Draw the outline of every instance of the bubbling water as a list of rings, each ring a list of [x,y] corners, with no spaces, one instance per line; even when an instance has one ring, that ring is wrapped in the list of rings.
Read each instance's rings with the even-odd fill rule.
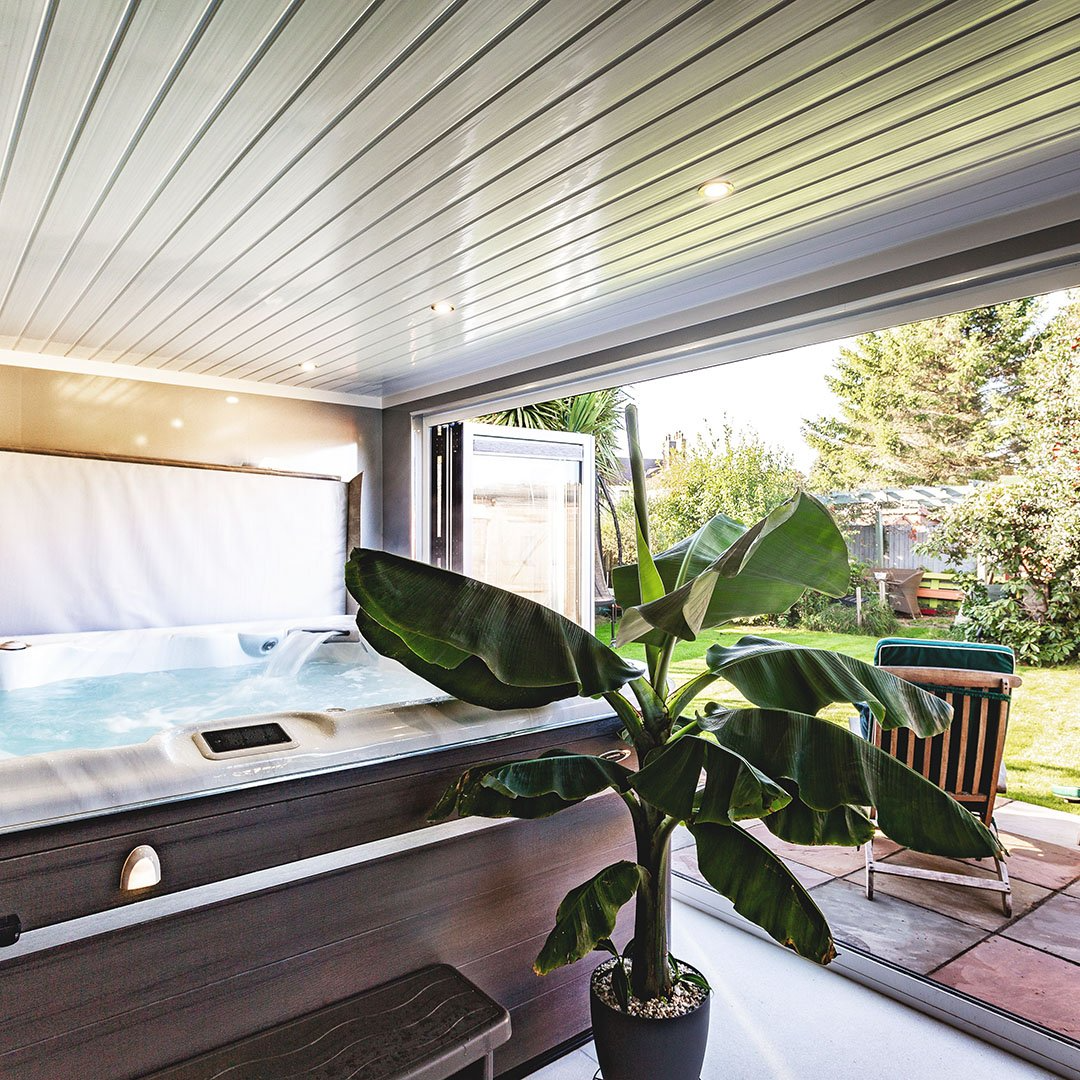
[[[339,710],[446,698],[444,693],[392,661],[374,658],[364,643],[331,644],[320,653],[321,638],[332,634],[291,633],[278,649],[297,639],[298,643],[285,655],[296,674],[270,674],[270,662],[230,668],[193,668],[67,680],[30,688],[0,692],[0,757],[26,755],[62,749],[104,747],[135,744],[172,728],[214,723],[224,719],[277,712]]]

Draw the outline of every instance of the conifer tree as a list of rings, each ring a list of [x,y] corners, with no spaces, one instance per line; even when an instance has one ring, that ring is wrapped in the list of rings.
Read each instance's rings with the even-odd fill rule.
[[[1018,391],[1020,367],[1034,343],[1035,300],[1025,299],[865,334],[841,352],[835,374],[827,378],[842,408],[838,417],[820,417],[803,424],[807,443],[819,453],[810,486],[821,491],[877,485],[943,484],[995,478],[1010,469],[1018,451],[1002,422],[1003,411]]]

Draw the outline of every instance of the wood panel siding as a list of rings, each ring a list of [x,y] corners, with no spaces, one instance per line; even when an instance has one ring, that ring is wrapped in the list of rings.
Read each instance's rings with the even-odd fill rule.
[[[581,1033],[588,1025],[586,985],[589,961],[540,980],[530,969],[564,893],[612,861],[632,856],[631,834],[624,806],[615,796],[601,796],[546,821],[505,823],[20,956],[0,963],[5,1024],[0,1032],[0,1074],[7,1080],[60,1080],[77,1077],[128,1080],[434,963],[450,963],[511,1011],[515,1034],[496,1056],[497,1071],[504,1072]],[[301,815],[318,848],[371,835],[390,835],[431,801],[410,794],[440,784],[459,764],[431,770],[437,783],[416,772],[364,782],[357,776],[338,790],[295,795],[291,814],[271,813],[273,806],[230,807],[215,815],[195,803],[157,808],[162,816],[189,814],[163,828],[214,831],[204,850],[218,850],[219,873],[227,858],[251,846],[257,861],[265,861],[279,830]],[[582,725],[557,741],[585,747],[614,741]],[[67,845],[68,851],[131,838],[118,820],[99,819],[116,834]],[[24,851],[17,861],[54,858],[52,886],[62,879],[63,850]],[[300,832],[284,837],[279,854],[295,855]],[[350,825],[336,800],[347,796],[356,815]],[[305,814],[308,807],[332,807],[325,821]],[[86,871],[78,859],[68,867],[77,878]],[[75,836],[95,823],[68,826]],[[33,837],[10,837],[28,848]],[[381,826],[376,809],[387,812]]]
[[[350,769],[0,836],[0,911],[18,913],[25,931],[189,888],[422,828],[441,792],[465,767],[500,757],[525,757],[559,745],[587,752],[612,748],[615,722],[609,719],[563,728],[546,729],[523,735]],[[119,890],[119,872],[128,853],[139,844],[153,845],[162,862],[162,883],[151,889],[129,894]]]

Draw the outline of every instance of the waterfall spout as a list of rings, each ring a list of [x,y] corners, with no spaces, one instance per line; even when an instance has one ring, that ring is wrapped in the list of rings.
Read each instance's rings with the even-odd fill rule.
[[[262,674],[263,678],[295,676],[319,647],[329,639],[341,635],[339,630],[312,631],[297,630],[291,632],[276,646]]]

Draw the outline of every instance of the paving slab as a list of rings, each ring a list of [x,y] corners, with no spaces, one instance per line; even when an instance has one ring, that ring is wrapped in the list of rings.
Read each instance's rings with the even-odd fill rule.
[[[873,901],[868,901],[862,887],[845,880],[835,880],[814,889],[813,898],[827,918],[838,943],[853,945],[879,958],[887,960],[920,974],[928,973],[986,937],[986,931],[888,895],[877,894]]]
[[[998,803],[994,815],[999,829],[1013,834],[1042,840],[1074,850],[1080,843],[1080,815],[1015,800],[1005,807]]]
[[[1075,1040],[1080,1038],[1080,966],[995,934],[932,974],[934,980],[1021,1016]]]
[[[1000,831],[1000,840],[1009,852],[1007,862],[1010,879],[1019,879],[1053,890],[1058,890],[1080,879],[1080,848],[1071,849],[1051,842],[1006,831]],[[991,860],[964,860],[978,866],[990,866]]]
[[[788,861],[811,867],[836,877],[841,877],[863,867],[865,863],[864,853],[859,849],[830,845],[817,847],[791,844],[775,836],[762,824],[758,823],[748,829],[755,838]],[[900,846],[884,837],[877,837],[874,841],[875,858],[881,858],[900,850]]]
[[[876,874],[875,890],[987,930],[997,930],[1050,895],[1052,891],[1021,880],[1012,880],[1013,917],[1003,915],[999,893],[947,884],[929,880]],[[904,849],[880,861],[886,865],[890,863],[995,880],[997,874],[981,866],[943,857],[929,855]],[[849,876],[846,880],[862,883],[863,874]]]
[[[1065,890],[1064,890],[1067,895],[1080,897],[1080,881],[1070,886]]]
[[[1020,919],[1003,932],[1009,938],[1080,964],[1080,898],[1060,893],[1053,896],[1031,913]]]

